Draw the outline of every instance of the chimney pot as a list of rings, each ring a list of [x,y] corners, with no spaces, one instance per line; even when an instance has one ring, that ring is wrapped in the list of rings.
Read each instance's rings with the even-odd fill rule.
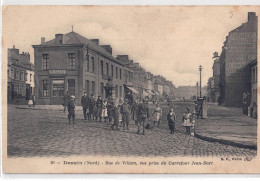
[[[13,49],[15,49],[15,45],[13,45]]]
[[[41,37],[41,44],[44,44],[45,42],[45,37]]]

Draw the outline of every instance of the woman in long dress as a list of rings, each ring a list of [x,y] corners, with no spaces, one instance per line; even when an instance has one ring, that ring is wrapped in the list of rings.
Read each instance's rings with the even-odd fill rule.
[[[102,105],[102,110],[101,117],[104,118],[105,122],[107,122],[108,115],[107,112],[107,101],[105,98]]]
[[[154,127],[157,123],[157,128],[160,124],[160,123],[162,116],[162,110],[159,106],[159,102],[158,104],[157,102],[156,107],[154,110],[153,115],[153,117]]]
[[[186,129],[186,134],[190,134],[191,133],[190,129],[192,125],[191,124],[191,116],[192,116],[190,112],[189,108],[185,108],[185,113],[183,115],[183,124],[182,124]]]

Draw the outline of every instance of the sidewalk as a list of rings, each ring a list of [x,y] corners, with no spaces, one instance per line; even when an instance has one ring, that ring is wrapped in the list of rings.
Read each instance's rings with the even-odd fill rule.
[[[233,108],[221,106],[215,105],[217,104],[209,103],[208,118],[206,119],[198,119],[196,125],[196,131],[195,136],[201,139],[213,142],[218,142],[229,145],[236,146],[244,148],[255,149],[256,151],[257,145],[257,120],[242,114],[242,108]]]
[[[17,105],[11,104],[13,105],[8,105],[14,107],[18,109],[23,109],[38,110],[48,110],[50,109],[55,110],[64,110],[64,107],[61,105],[35,105],[35,107],[30,107],[27,105]],[[81,111],[82,107],[80,106],[76,106],[76,110],[79,110],[80,109]]]

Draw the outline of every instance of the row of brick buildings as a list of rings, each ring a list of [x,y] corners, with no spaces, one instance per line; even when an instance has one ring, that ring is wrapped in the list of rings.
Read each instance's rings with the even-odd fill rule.
[[[214,61],[213,68],[213,76],[209,78],[208,83],[208,96],[212,102],[217,102],[222,105],[226,106],[235,107],[257,107],[257,40],[258,18],[254,12],[248,12],[248,21],[235,29],[230,31],[222,48],[223,49],[219,57],[217,52],[215,52],[213,57]]]
[[[83,95],[83,91],[87,91],[89,95],[92,94],[96,97],[100,95],[103,97],[113,96],[116,100],[123,99],[127,94],[131,94],[135,97],[140,98],[147,97],[156,99],[173,95],[174,87],[173,83],[160,76],[154,76],[152,73],[148,72],[137,63],[129,59],[128,55],[119,55],[115,58],[112,54],[112,47],[109,45],[99,45],[99,39],[88,39],[73,31],[66,34],[56,34],[54,39],[47,41],[42,36],[40,45],[33,45],[34,51],[35,81],[35,93],[38,104],[62,104],[64,94],[68,91],[76,96],[76,100],[79,104],[79,98]]]
[[[8,94],[8,103],[19,103],[24,101],[22,100],[29,100],[34,91],[34,67],[32,63],[30,61],[30,55],[28,52],[24,52],[20,53],[18,48],[17,50],[14,45],[13,48],[8,49],[8,68],[7,70],[8,84],[7,90]]]

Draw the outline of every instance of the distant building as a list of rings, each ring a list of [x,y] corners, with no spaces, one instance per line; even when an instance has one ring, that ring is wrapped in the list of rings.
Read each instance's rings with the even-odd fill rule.
[[[231,31],[226,38],[219,60],[220,62],[220,79],[219,83],[220,93],[219,103],[226,106],[241,107],[242,105],[243,94],[251,91],[250,73],[250,69],[249,64],[253,61],[257,59],[257,20],[258,18],[254,12],[248,12],[248,21],[237,28]]]
[[[251,79],[250,83],[251,81],[251,106],[254,107],[252,106],[257,106],[257,61],[255,60],[251,62],[249,66],[250,66]]]
[[[34,92],[34,74],[33,65],[30,61],[30,54],[27,52],[23,52],[20,54],[18,49],[13,46],[13,48],[8,49],[8,68],[7,72],[8,76],[8,103],[18,103],[24,102],[24,101],[29,99],[30,97]]]
[[[210,89],[208,89],[209,93],[208,95],[211,102],[217,102],[219,100],[220,92],[219,86],[220,76],[220,68],[219,57],[217,52],[215,52],[214,51],[213,56],[214,61],[212,69],[213,70],[213,74],[212,78],[209,79],[208,86],[210,86]]]

